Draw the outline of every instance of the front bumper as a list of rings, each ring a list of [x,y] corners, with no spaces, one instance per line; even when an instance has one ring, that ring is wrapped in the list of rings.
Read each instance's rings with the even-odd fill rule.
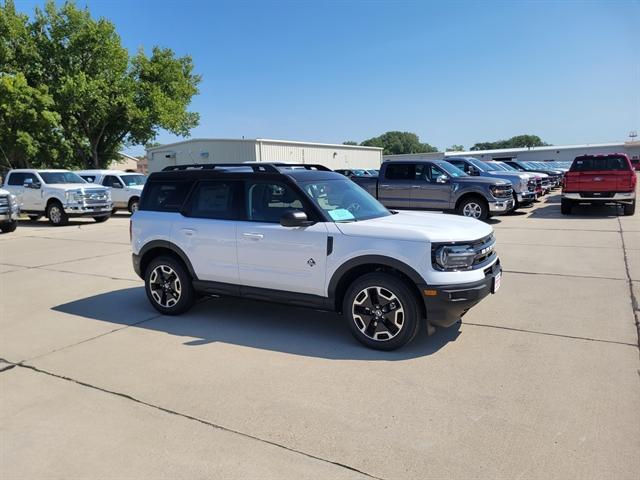
[[[635,192],[618,192],[610,196],[603,195],[607,192],[602,192],[602,196],[594,195],[592,194],[588,196],[581,196],[585,194],[577,193],[563,192],[561,198],[563,199],[580,202],[601,202],[605,203],[609,202],[630,203],[634,201],[636,197]]]
[[[499,200],[489,202],[489,208],[490,212],[499,213],[504,213],[509,211],[513,209],[514,205],[514,201],[511,197],[511,199]]]
[[[99,216],[110,215],[114,205],[110,202],[109,203],[99,204],[67,204],[63,207],[66,214],[71,217],[84,216]]]
[[[536,198],[536,193],[531,191],[527,191],[529,192],[524,192],[516,194],[518,202],[521,204],[526,204],[534,202]]]
[[[448,285],[419,285],[423,298],[427,314],[427,320],[430,324],[446,328],[459,321],[464,314],[493,291],[496,276],[501,275],[502,271],[499,260],[485,270],[485,278],[476,282]]]
[[[18,220],[19,216],[19,208],[16,206],[12,208],[6,207],[0,209],[0,223],[12,222]]]

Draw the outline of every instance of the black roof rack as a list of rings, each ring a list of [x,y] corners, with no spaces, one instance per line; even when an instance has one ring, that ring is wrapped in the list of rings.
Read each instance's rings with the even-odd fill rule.
[[[169,166],[165,167],[162,171],[174,171],[197,170],[213,170],[223,168],[221,169],[232,167],[236,168],[247,167],[251,168],[255,172],[264,172],[279,173],[279,170],[271,164],[267,163],[246,162],[248,163],[234,163],[212,164],[189,164]]]
[[[229,168],[238,168],[247,167],[252,169],[256,173],[263,172],[280,173],[279,168],[299,168],[307,170],[326,171],[332,171],[328,167],[318,164],[297,164],[281,162],[274,163],[270,162],[248,162],[244,163],[230,163],[208,164],[189,164],[169,166],[165,167],[162,171],[175,171],[198,170],[211,170]]]

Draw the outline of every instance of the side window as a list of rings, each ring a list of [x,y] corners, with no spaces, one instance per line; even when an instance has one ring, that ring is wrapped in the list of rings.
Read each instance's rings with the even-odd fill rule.
[[[430,181],[434,183],[436,183],[439,176],[444,175],[448,177],[448,175],[441,169],[437,166],[435,165],[431,165],[430,168]]]
[[[86,181],[90,183],[94,183],[96,177],[92,175],[81,175],[82,178]]]
[[[418,180],[425,181],[429,181],[431,180],[430,171],[430,165],[426,164],[417,164],[415,167],[415,179]]]
[[[278,183],[258,182],[254,183],[248,182],[246,192],[246,199],[247,219],[251,221],[278,223],[281,217],[286,211],[292,210],[304,210],[304,204],[301,196],[288,185]]]
[[[119,179],[115,176],[111,175],[107,175],[102,182],[103,186],[111,187],[118,186],[122,186],[122,184]]]
[[[187,210],[187,216],[192,217],[229,220],[238,218],[237,211],[239,192],[242,186],[242,182],[216,181],[209,181],[198,184],[190,198]]]
[[[25,177],[26,174],[21,172],[15,172],[10,174],[8,180],[7,184],[13,186],[23,186]]]
[[[157,182],[147,183],[143,192],[140,203],[140,210],[173,212],[179,212],[193,183],[186,181],[176,181],[172,182],[168,182]]]
[[[390,180],[415,180],[415,166],[412,164],[405,164],[397,163],[399,164],[392,163],[394,164],[388,164],[386,168],[386,178]]]
[[[469,175],[470,171],[469,164],[463,161],[455,160],[451,160],[453,161],[449,161],[449,163],[462,170]]]

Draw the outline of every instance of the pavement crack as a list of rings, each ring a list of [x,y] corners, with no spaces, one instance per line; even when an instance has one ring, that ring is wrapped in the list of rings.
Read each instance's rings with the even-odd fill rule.
[[[248,439],[272,446],[318,461],[336,466],[376,480],[384,480],[383,478],[373,475],[351,466],[340,462],[328,459],[293,448],[280,443],[217,424],[203,419],[141,400],[128,394],[111,390],[66,376],[44,370],[32,365],[26,364],[22,363],[13,363],[11,368],[16,367],[28,369],[38,373],[46,375],[66,381],[88,388],[119,397],[135,403],[141,405],[175,416],[202,424],[215,429],[241,436]]]
[[[630,294],[631,306],[634,318],[638,339],[636,346],[640,348],[640,305],[638,299],[635,294],[633,286],[633,282],[630,270],[626,246],[621,222],[618,216],[619,233],[622,243],[623,255],[626,275]]]
[[[534,275],[555,276],[559,277],[580,278],[590,279],[607,280],[611,280],[622,281],[627,280],[623,278],[607,277],[586,275],[568,274],[564,274],[545,272],[532,272],[513,270],[503,269],[503,272],[527,275]]]
[[[621,345],[636,347],[638,346],[633,343],[624,342],[612,340],[607,340],[588,337],[579,336],[537,331],[496,325],[488,324],[476,323],[464,321],[462,324],[467,325],[492,328],[540,335],[588,341]]]

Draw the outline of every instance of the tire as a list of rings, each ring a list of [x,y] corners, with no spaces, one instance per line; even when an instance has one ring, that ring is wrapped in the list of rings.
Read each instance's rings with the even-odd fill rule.
[[[192,279],[182,262],[170,256],[159,256],[151,261],[144,273],[145,285],[145,291],[150,302],[157,311],[165,315],[179,315],[189,310],[195,302],[196,298],[192,283]]]
[[[479,220],[487,220],[489,217],[489,210],[487,202],[482,198],[473,196],[463,199],[457,208],[457,213],[460,215],[471,218],[475,218]]]
[[[29,220],[34,222],[39,220],[42,216],[43,215],[28,215]]]
[[[343,312],[351,332],[358,341],[369,348],[388,351],[399,348],[410,342],[416,335],[419,329],[421,321],[421,313],[416,296],[404,281],[390,274],[376,272],[363,275],[355,280],[348,288],[343,301]],[[390,312],[395,312],[394,316],[388,316]],[[385,313],[390,307],[392,310]]]
[[[138,210],[139,204],[139,199],[138,197],[134,197],[130,199],[128,207],[128,211],[132,214],[136,212]]]
[[[636,201],[634,199],[631,204],[624,204],[623,206],[624,210],[623,211],[625,216],[630,216],[634,215],[635,211],[635,205]]]
[[[112,216],[114,214],[119,210],[117,208],[113,208],[111,212]]]
[[[16,230],[18,225],[18,222],[14,220],[8,222],[0,224],[0,230],[4,233],[8,233],[12,232]]]
[[[61,204],[57,201],[53,201],[48,204],[46,211],[47,218],[48,218],[50,223],[55,226],[63,226],[68,224],[68,216],[65,212]]]
[[[572,202],[569,200],[565,199],[561,199],[561,214],[566,215],[567,215],[571,214],[572,208]]]
[[[110,217],[110,215],[105,215],[103,216],[93,217],[94,221],[98,223],[102,223],[107,221]]]
[[[509,211],[511,212],[515,212],[521,206],[520,203],[517,198],[517,195],[514,191],[513,193],[514,207]]]

